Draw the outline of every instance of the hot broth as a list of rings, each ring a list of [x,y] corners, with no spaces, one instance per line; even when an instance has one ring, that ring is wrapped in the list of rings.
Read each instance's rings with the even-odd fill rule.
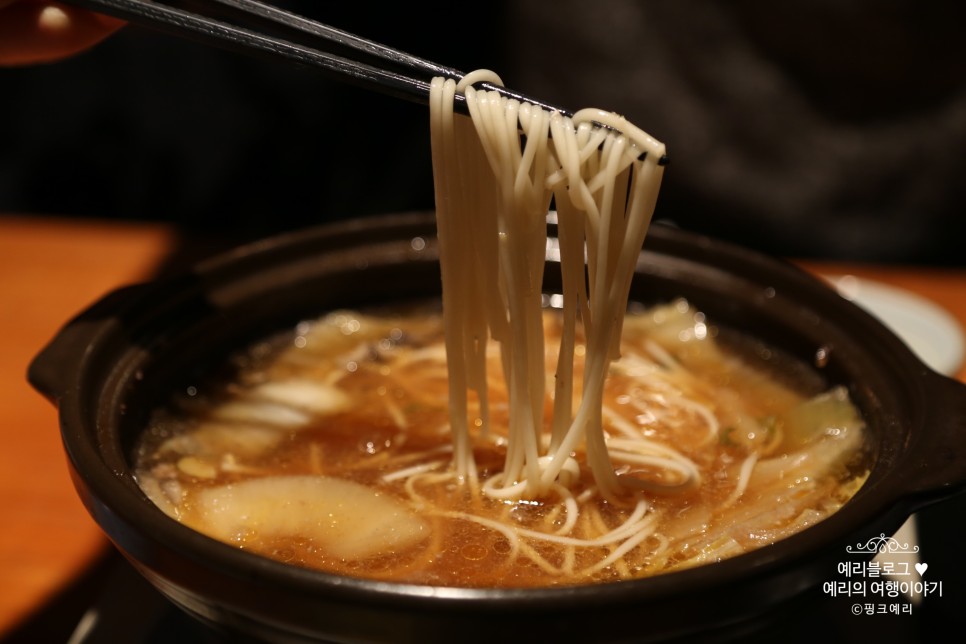
[[[601,492],[583,457],[584,444],[574,448],[573,462],[541,498],[507,498],[491,485],[504,469],[509,405],[503,378],[488,377],[489,422],[483,430],[478,398],[469,400],[470,418],[476,418],[471,444],[480,485],[470,485],[454,471],[446,361],[440,316],[434,311],[389,315],[341,311],[299,326],[292,335],[267,341],[236,357],[232,381],[198,384],[156,414],[138,450],[138,481],[149,497],[171,516],[193,528],[244,549],[288,563],[345,575],[432,585],[484,587],[525,587],[604,582],[646,576],[719,560],[771,543],[828,517],[856,491],[866,476],[861,464],[863,423],[843,388],[822,389],[817,376],[801,379],[807,369],[777,360],[776,352],[731,350],[701,313],[681,301],[626,316],[620,358],[610,366],[604,395],[603,422],[608,453],[619,479],[636,483],[618,498]],[[551,416],[556,355],[546,352],[545,418]],[[558,313],[547,310],[543,320],[549,346],[562,329]],[[580,381],[585,341],[578,335],[574,378]],[[499,363],[499,349],[492,347],[486,360]],[[546,444],[551,428],[544,427],[538,440]]]

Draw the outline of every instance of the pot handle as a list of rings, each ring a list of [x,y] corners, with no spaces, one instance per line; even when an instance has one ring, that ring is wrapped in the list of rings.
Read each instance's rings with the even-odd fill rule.
[[[114,290],[68,322],[34,358],[28,367],[27,379],[31,386],[55,405],[61,397],[67,393],[73,379],[78,373],[90,346],[105,329],[105,323],[113,319],[118,319],[121,309],[147,287],[143,283]]]
[[[966,490],[966,384],[938,374],[930,373],[925,382],[928,407],[923,424],[928,430],[928,439],[917,444],[910,459],[913,464],[910,488],[921,506],[938,501]]]

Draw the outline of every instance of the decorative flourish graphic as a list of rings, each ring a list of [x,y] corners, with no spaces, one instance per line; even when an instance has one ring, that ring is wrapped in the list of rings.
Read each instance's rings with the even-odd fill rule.
[[[913,554],[919,552],[919,545],[911,546],[907,543],[903,544],[894,538],[886,536],[883,532],[878,537],[874,537],[868,540],[865,544],[859,543],[854,547],[850,546],[846,547],[846,551],[851,554],[858,554],[867,553],[871,554],[885,552],[896,554]]]

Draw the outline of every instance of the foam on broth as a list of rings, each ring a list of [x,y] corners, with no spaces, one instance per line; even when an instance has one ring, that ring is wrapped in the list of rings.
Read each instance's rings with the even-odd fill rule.
[[[137,453],[137,478],[148,496],[173,518],[235,546],[291,564],[347,575],[420,584],[474,587],[527,587],[601,582],[640,577],[720,560],[773,542],[828,517],[858,489],[867,474],[861,465],[863,423],[843,388],[822,391],[819,379],[802,366],[758,359],[759,351],[735,352],[718,339],[713,324],[682,301],[626,316],[620,359],[612,364],[606,384],[603,421],[617,475],[640,479],[643,488],[609,500],[597,490],[593,476],[584,464],[568,486],[556,486],[544,498],[511,500],[490,497],[454,476],[448,408],[446,360],[439,314],[424,310],[392,315],[339,311],[298,327],[293,334],[261,343],[233,359],[231,380],[214,379],[183,394],[155,414]],[[500,377],[489,380],[490,430],[473,433],[473,452],[481,483],[504,467],[508,395]],[[547,353],[546,417],[551,407],[555,355]],[[548,338],[559,334],[559,316],[548,310],[544,325]],[[578,341],[576,370],[579,378],[583,345]],[[498,349],[492,348],[488,360],[499,362]],[[580,445],[574,462],[583,463]]]

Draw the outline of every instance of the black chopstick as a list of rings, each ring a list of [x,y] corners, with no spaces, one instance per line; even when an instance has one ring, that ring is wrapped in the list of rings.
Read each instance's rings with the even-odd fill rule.
[[[315,67],[330,76],[369,90],[428,105],[431,79],[437,76],[461,80],[463,73],[365,39],[256,0],[194,0],[190,2],[143,0],[65,0],[72,5],[115,17],[136,25],[224,49],[265,58],[280,58],[293,63]],[[480,82],[480,89],[495,90],[508,97],[567,115],[571,113],[499,86]],[[454,110],[468,115],[464,96],[457,95]]]
[[[265,58],[280,58],[289,62],[317,68],[332,77],[369,90],[428,105],[431,79],[438,76],[460,81],[463,73],[309,19],[257,0],[64,0],[72,5],[115,17],[136,25],[224,49]],[[500,86],[481,81],[476,87],[571,117],[570,112]],[[453,110],[465,115],[470,113],[464,96],[457,93]],[[665,155],[658,161],[662,166],[668,162]]]

